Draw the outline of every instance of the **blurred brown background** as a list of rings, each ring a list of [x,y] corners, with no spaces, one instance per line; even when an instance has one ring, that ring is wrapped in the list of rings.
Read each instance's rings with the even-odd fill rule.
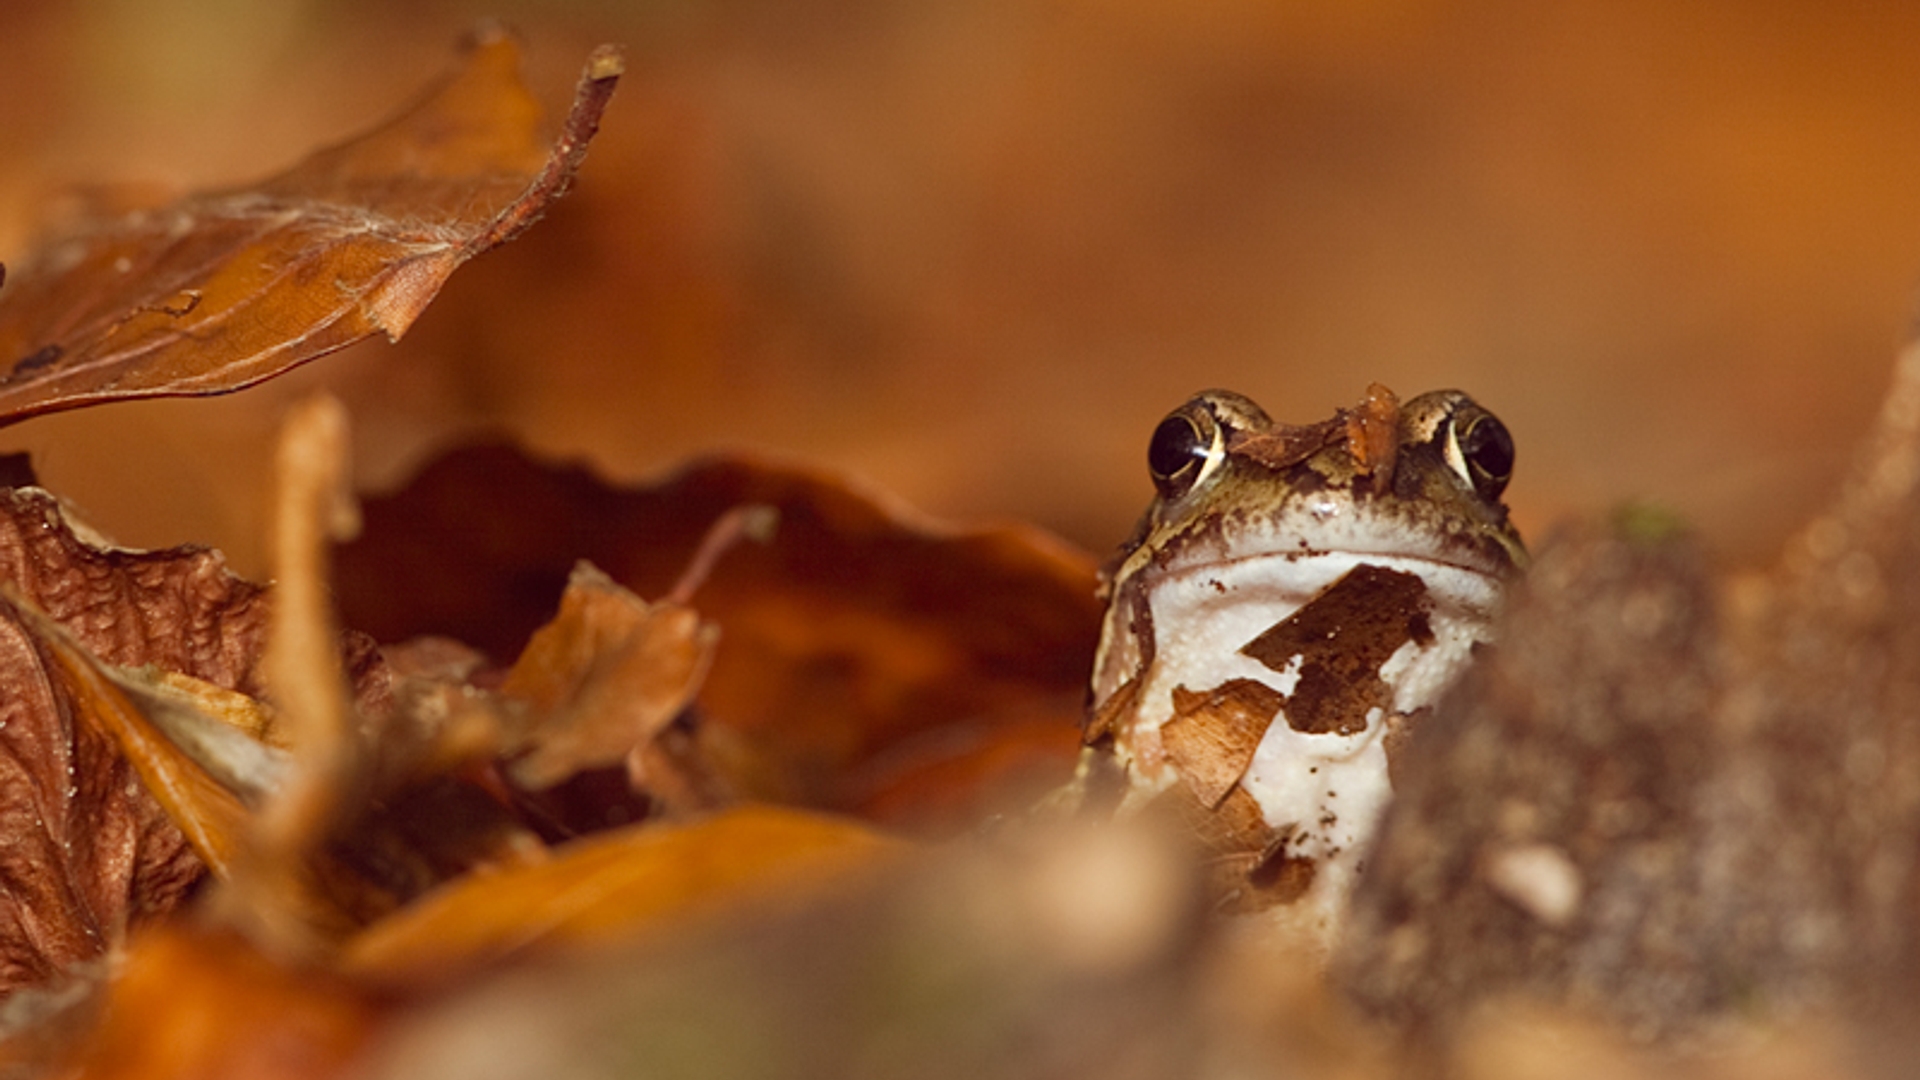
[[[1468,389],[1508,420],[1521,449],[1511,500],[1527,530],[1638,495],[1681,510],[1732,560],[1760,560],[1823,495],[1877,401],[1920,282],[1920,6],[1900,3],[1492,3],[1077,0],[513,0],[496,4],[211,0],[11,0],[0,12],[0,260],[19,261],[37,202],[64,184],[143,181],[200,186],[243,182],[385,116],[448,64],[456,38],[484,13],[521,28],[534,86],[558,111],[591,44],[625,42],[631,68],[573,197],[526,237],[462,270],[401,346],[371,342],[236,397],[111,406],[0,431],[0,449],[31,448],[45,480],[126,543],[214,543],[259,575],[260,501],[274,418],[290,397],[325,384],[353,408],[363,482],[391,487],[440,445],[485,429],[509,431],[547,454],[586,457],[615,479],[641,479],[698,450],[751,445],[838,463],[946,518],[1027,517],[1098,550],[1118,540],[1147,497],[1143,441],[1160,414],[1205,385],[1241,388],[1284,419],[1317,420],[1379,379],[1406,395],[1444,384]]]

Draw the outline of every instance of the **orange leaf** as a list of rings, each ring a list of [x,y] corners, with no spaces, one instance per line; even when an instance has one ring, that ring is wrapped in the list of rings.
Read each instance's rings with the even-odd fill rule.
[[[236,793],[223,786],[151,720],[126,683],[127,676],[112,673],[51,624],[29,620],[43,635],[42,644],[75,697],[84,703],[93,722],[112,736],[148,791],[214,874],[225,877],[249,824],[249,811]],[[251,737],[235,730],[231,736],[242,741]],[[204,683],[207,693],[224,693]]]
[[[135,939],[109,992],[100,1024],[78,1049],[81,1074],[90,1077],[135,1077],[147,1080],[266,1077],[295,1079],[340,1077],[369,1041],[376,1020],[372,1005],[335,978],[320,972],[279,966],[237,936],[164,926]]]
[[[904,851],[904,846],[852,821],[774,808],[746,806],[687,824],[643,824],[578,841],[559,851],[553,861],[464,878],[370,927],[349,944],[343,961],[348,970],[384,979],[440,978],[529,949],[596,945],[628,940],[675,919],[734,906],[794,902]]]
[[[715,634],[690,608],[668,602],[650,605],[584,561],[574,570],[555,619],[537,631],[500,686],[501,693],[529,704],[536,724],[528,752],[511,763],[511,774],[517,783],[537,790],[549,787],[585,769],[618,764],[651,739],[691,701],[712,658]]]
[[[169,206],[84,223],[44,249],[0,301],[0,422],[114,399],[219,393],[249,385],[378,332],[401,337],[458,265],[524,230],[568,187],[623,67],[619,52],[605,46],[591,57],[559,141],[542,153],[536,108],[517,75],[518,51],[511,39],[494,32],[475,43],[463,68],[414,108],[358,139],[314,154],[287,172],[247,188],[191,196]]]

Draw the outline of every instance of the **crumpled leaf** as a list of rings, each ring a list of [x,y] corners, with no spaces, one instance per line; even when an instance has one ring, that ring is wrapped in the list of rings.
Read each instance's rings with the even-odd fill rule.
[[[496,30],[477,39],[461,69],[412,109],[357,139],[314,154],[283,174],[240,189],[194,195],[168,206],[82,222],[48,245],[0,291],[0,422],[114,399],[218,393],[248,385],[378,332],[400,338],[460,263],[517,235],[568,187],[623,67],[619,51],[605,46],[591,56],[560,138],[549,150],[540,142],[537,107],[517,76],[518,51],[511,39]]]
[[[227,574],[217,554],[193,549],[139,554],[97,546],[76,536],[52,496],[34,489],[0,491],[0,580],[8,584],[0,604],[0,810],[0,882],[0,991],[44,981],[62,969],[105,951],[128,924],[144,921],[173,907],[204,871],[177,829],[141,784],[113,733],[123,702],[81,657],[96,654],[112,664],[166,668],[224,687],[251,687],[266,615],[259,590]]]
[[[229,573],[219,552],[186,547],[158,552],[136,552],[113,548],[83,532],[77,535],[53,496],[39,489],[0,489],[0,576],[25,600],[65,627],[78,643],[107,663],[130,668],[148,666],[185,673],[227,689],[258,695],[261,688],[256,667],[264,640],[267,617],[264,590]]]
[[[203,871],[176,828],[142,788],[110,732],[91,714],[102,705],[85,686],[74,684],[10,601],[0,601],[0,834],[7,838],[0,846],[0,992],[45,982],[77,963],[100,955],[112,946],[126,925],[145,921],[174,907]]]
[[[666,593],[714,520],[742,504],[769,504],[780,516],[774,540],[727,553],[693,598],[698,610],[721,629],[713,666],[698,697],[702,746],[742,795],[935,827],[961,827],[1011,793],[1028,797],[1064,781],[1078,751],[1078,721],[1099,618],[1093,559],[1036,530],[1017,526],[967,530],[940,528],[836,475],[743,457],[699,461],[650,489],[616,491],[578,468],[543,466],[498,446],[461,449],[428,468],[404,491],[365,503],[363,536],[337,553],[337,593],[345,621],[389,642],[432,633],[468,642],[498,657],[516,654],[578,559],[586,558],[642,597]]]
[[[514,782],[538,791],[585,770],[624,763],[690,703],[712,659],[717,632],[687,606],[666,601],[650,605],[584,561],[573,570],[556,617],[536,632],[499,687],[502,694],[526,704],[534,715],[530,749],[508,765]]]

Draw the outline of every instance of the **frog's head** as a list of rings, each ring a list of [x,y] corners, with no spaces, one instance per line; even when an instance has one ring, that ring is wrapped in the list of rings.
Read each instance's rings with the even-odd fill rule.
[[[1499,419],[1459,391],[1429,392],[1400,407],[1378,387],[1361,406],[1314,425],[1277,425],[1254,401],[1233,392],[1214,390],[1197,395],[1163,419],[1149,442],[1148,465],[1158,493],[1112,574],[1116,582],[1141,573],[1162,574],[1187,566],[1277,554],[1308,556],[1339,552],[1420,559],[1504,577],[1524,563],[1524,550],[1500,500],[1514,465],[1514,442]]]
[[[1377,385],[1360,405],[1314,425],[1278,425],[1253,401],[1225,390],[1201,393],[1167,416],[1150,437],[1147,460],[1158,495],[1108,570],[1109,608],[1094,677],[1089,740],[1110,745],[1129,774],[1133,802],[1147,801],[1171,790],[1245,824],[1240,839],[1266,862],[1293,860],[1308,880],[1349,877],[1387,795],[1386,742],[1413,716],[1426,709],[1469,662],[1475,645],[1488,640],[1505,588],[1525,564],[1525,551],[1500,499],[1513,468],[1514,444],[1504,424],[1462,392],[1437,390],[1403,404]]]

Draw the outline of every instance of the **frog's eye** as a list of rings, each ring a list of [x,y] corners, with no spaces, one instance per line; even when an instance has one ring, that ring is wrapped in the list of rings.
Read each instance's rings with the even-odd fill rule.
[[[1155,430],[1148,446],[1148,464],[1155,486],[1164,500],[1175,500],[1193,490],[1206,475],[1210,474],[1223,456],[1224,436],[1219,424],[1208,410],[1189,406],[1170,414]]]
[[[1514,445],[1510,434],[1503,423],[1489,413],[1476,412],[1465,418],[1457,417],[1449,422],[1445,453],[1449,466],[1483,498],[1489,501],[1496,501],[1505,489],[1510,478],[1515,458]]]

